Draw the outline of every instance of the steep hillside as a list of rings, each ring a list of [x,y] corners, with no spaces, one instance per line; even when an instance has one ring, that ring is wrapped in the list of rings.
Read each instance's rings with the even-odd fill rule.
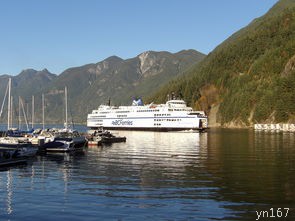
[[[172,81],[148,100],[163,101],[166,97],[167,93],[174,92],[181,93],[188,102],[197,109],[204,109],[209,115],[211,120],[210,125],[237,126],[247,126],[257,122],[295,122],[295,116],[295,15],[295,0],[281,0],[265,15],[257,19],[222,43],[201,62],[190,69],[187,73],[185,78],[180,78]]]

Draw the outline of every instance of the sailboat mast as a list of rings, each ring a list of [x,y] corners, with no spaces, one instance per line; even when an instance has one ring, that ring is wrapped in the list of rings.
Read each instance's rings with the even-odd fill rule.
[[[9,87],[9,84],[7,84],[7,85],[4,97],[1,108],[0,113],[0,118],[2,116],[3,110],[7,95]]]
[[[44,111],[45,108],[44,105],[45,107],[44,102],[44,94],[42,94],[42,117],[43,131],[45,129],[45,125],[44,121],[45,115],[44,117],[45,113],[45,109]]]
[[[32,125],[31,126],[33,130],[34,127],[34,94],[32,97]]]
[[[11,109],[10,113],[11,111],[10,118],[10,124],[12,128],[13,126],[13,96],[11,96],[11,104],[10,107],[11,105],[10,111]]]
[[[66,130],[68,127],[68,117],[67,102],[67,88],[65,85],[65,124]]]
[[[18,104],[18,127],[20,130],[21,126],[21,102],[20,98],[21,99],[19,95],[19,100],[17,101],[19,101]]]
[[[10,128],[10,119],[11,105],[11,78],[9,78],[9,82],[8,85],[9,85],[8,89],[9,87],[8,92],[8,117],[7,126],[7,130],[11,129]]]
[[[22,98],[20,96],[20,103],[22,108],[23,114],[27,129],[28,132],[29,130],[29,128],[26,115],[24,108],[24,106]]]

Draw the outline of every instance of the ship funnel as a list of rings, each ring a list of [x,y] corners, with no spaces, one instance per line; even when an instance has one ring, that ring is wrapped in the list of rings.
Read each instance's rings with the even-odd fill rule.
[[[143,106],[144,105],[142,99],[141,98],[137,98],[133,100],[132,105],[135,106]]]

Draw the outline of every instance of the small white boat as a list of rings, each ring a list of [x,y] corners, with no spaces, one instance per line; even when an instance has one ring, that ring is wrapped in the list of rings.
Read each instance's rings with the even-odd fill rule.
[[[19,155],[30,157],[31,156],[35,156],[38,150],[38,148],[32,145],[28,138],[22,137],[1,137],[0,140],[0,148],[5,148],[13,150],[17,150]]]

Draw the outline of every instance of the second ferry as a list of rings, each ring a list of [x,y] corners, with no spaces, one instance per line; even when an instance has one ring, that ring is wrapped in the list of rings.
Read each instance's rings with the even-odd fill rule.
[[[96,130],[102,128],[110,130],[139,130],[162,131],[175,131],[190,130],[203,131],[208,128],[208,119],[204,112],[205,111],[194,111],[192,108],[187,106],[184,100],[172,98],[174,99],[169,100],[164,104],[156,104],[152,103],[147,105],[144,105],[141,99],[134,99],[131,106],[121,106],[101,105],[87,116],[87,127],[92,130]]]

